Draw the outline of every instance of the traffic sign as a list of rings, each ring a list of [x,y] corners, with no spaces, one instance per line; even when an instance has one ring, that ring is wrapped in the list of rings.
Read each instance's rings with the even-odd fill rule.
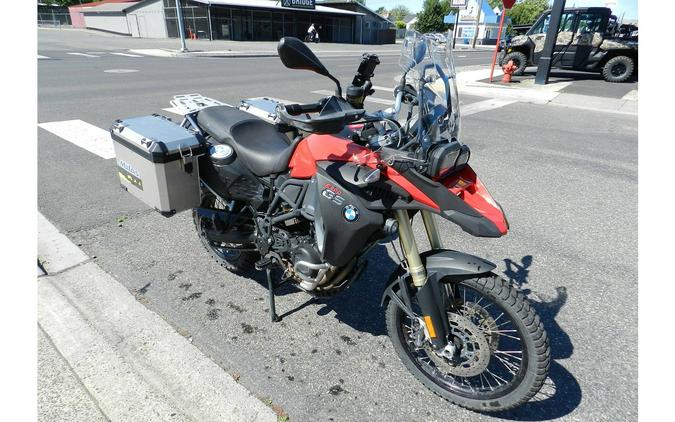
[[[514,5],[516,1],[517,0],[502,0],[503,5],[505,9],[511,9]]]
[[[453,8],[462,9],[466,9],[466,8],[468,4],[468,0],[451,0],[451,7]]]

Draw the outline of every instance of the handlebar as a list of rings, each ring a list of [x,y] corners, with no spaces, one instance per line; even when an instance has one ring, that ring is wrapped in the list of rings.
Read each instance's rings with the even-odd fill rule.
[[[285,105],[285,109],[287,113],[294,116],[306,113],[311,113],[320,112],[323,106],[323,100],[315,103],[301,104],[293,104]]]

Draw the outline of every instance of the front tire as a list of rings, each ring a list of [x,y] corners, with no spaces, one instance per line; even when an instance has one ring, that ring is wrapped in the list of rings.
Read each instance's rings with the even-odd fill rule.
[[[484,277],[451,282],[445,285],[447,294],[452,291],[459,292],[447,299],[451,306],[462,305],[454,311],[448,309],[448,319],[451,329],[456,334],[454,344],[463,336],[470,338],[460,345],[456,360],[440,356],[430,348],[428,341],[420,347],[419,334],[415,336],[413,327],[416,323],[393,301],[389,301],[386,310],[386,319],[388,334],[399,357],[410,372],[430,390],[448,401],[471,410],[482,412],[502,411],[520,406],[532,398],[541,388],[547,376],[550,363],[550,349],[547,335],[537,314],[524,296],[506,281],[490,273]],[[523,346],[519,349],[514,346],[516,336]],[[460,362],[463,353],[470,357]],[[469,309],[468,313],[462,314],[462,309]]]
[[[624,56],[617,56],[607,61],[602,70],[602,76],[606,81],[616,83],[624,82],[632,76],[634,68],[634,62],[630,57]]]

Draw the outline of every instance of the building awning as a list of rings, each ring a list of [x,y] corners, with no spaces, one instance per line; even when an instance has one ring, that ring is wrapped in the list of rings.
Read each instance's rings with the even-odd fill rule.
[[[195,2],[209,5],[220,6],[236,6],[248,8],[254,8],[275,9],[280,11],[295,12],[327,13],[334,14],[354,16],[363,16],[363,13],[349,11],[318,5],[317,4],[315,9],[298,9],[283,7],[281,5],[281,1],[276,2],[267,0],[191,0]]]

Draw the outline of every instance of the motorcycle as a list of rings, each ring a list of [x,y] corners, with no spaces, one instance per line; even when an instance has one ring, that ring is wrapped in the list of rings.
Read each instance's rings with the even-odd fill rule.
[[[386,110],[366,112],[363,100],[374,92],[371,80],[379,60],[376,54],[364,54],[355,76],[344,94],[340,83],[300,39],[285,36],[278,44],[278,54],[286,68],[311,70],[334,81],[337,92],[311,104],[286,104],[267,98],[243,101],[239,107],[207,103],[187,114],[180,126],[200,140],[188,154],[167,152],[184,167],[182,176],[198,180],[198,205],[192,211],[197,234],[209,254],[229,271],[240,273],[254,269],[266,272],[269,294],[269,310],[272,321],[279,321],[275,308],[275,288],[289,282],[313,296],[330,296],[345,290],[359,279],[367,264],[368,252],[379,244],[390,240],[399,260],[381,296],[388,334],[402,363],[426,387],[448,401],[479,412],[503,411],[524,404],[538,392],[547,376],[550,353],[547,335],[534,309],[521,292],[494,272],[496,265],[481,258],[444,247],[435,216],[451,221],[472,236],[498,238],[510,229],[505,214],[469,164],[470,148],[459,141],[460,116],[451,43],[438,43],[435,38],[409,30],[404,40],[400,62],[402,72],[394,91],[394,105]],[[119,156],[120,175],[130,193],[149,190],[143,171]],[[417,215],[422,221],[432,250],[420,252],[411,223]],[[132,137],[132,123],[119,122],[112,138]],[[151,136],[145,135],[139,142],[149,148]],[[274,277],[273,268],[281,269],[281,277]],[[197,164],[198,178],[192,168],[188,164]],[[398,238],[401,256],[393,241]]]

